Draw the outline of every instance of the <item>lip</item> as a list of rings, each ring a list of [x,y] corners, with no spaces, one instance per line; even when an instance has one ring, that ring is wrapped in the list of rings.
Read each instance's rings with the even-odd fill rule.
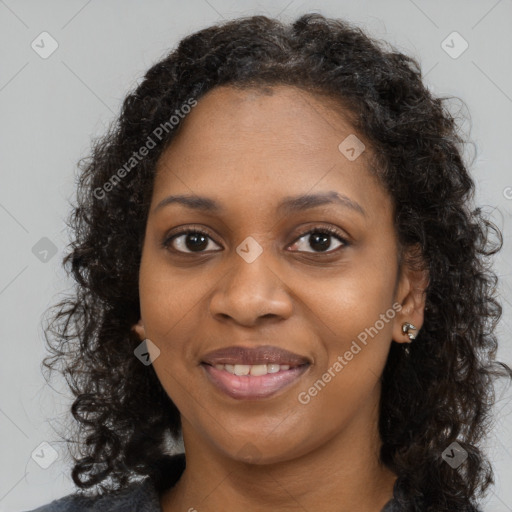
[[[292,368],[310,363],[312,362],[307,358],[279,347],[268,345],[263,345],[256,347],[230,346],[212,351],[203,356],[201,362],[213,366],[216,364],[243,364],[247,365],[266,364],[273,364],[288,365]]]
[[[255,347],[245,347],[236,345],[211,351],[202,357],[201,364],[209,380],[218,390],[231,397],[238,400],[249,399],[255,400],[270,397],[299,379],[310,366],[311,362],[308,358],[279,347],[268,345],[263,345]],[[257,376],[251,375],[235,375],[225,370],[216,368],[215,366],[224,364],[235,365],[258,365],[269,364],[288,365],[289,369]]]
[[[211,365],[207,363],[201,363],[201,366],[204,370],[210,382],[219,390],[230,397],[239,400],[256,400],[270,397],[298,380],[308,369],[311,365],[307,363],[292,367],[287,370],[281,370],[276,373],[269,373],[265,375],[257,376],[248,375],[242,376],[235,375]]]

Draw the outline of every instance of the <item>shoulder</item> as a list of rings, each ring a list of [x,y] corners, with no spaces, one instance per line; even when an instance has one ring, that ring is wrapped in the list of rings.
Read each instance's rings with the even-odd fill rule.
[[[184,452],[172,455],[166,455],[154,463],[152,478],[147,477],[142,481],[132,483],[122,490],[101,496],[89,497],[78,494],[71,494],[35,509],[26,512],[124,512],[128,510],[132,512],[161,512],[159,495],[162,491],[171,487],[179,480],[185,468],[186,462]]]
[[[131,484],[120,492],[106,494],[102,496],[92,497],[88,497],[77,494],[71,494],[51,502],[36,509],[26,512],[119,512],[127,510],[127,507],[134,512],[160,512],[160,507],[158,494],[152,481],[147,477],[144,481]]]
[[[405,512],[411,510],[419,510],[419,509],[423,510],[425,508],[418,507],[414,505],[408,505],[400,504],[393,499],[392,499],[384,507],[381,512]],[[457,508],[457,511],[462,512],[485,512],[480,508],[472,505],[468,505],[462,508]],[[431,506],[427,508],[431,511]],[[443,507],[443,512],[445,509]]]

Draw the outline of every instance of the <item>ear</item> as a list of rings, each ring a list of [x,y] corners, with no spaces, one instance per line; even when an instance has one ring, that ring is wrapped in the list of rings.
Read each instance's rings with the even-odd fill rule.
[[[132,326],[132,330],[137,333],[141,341],[145,340],[147,337],[145,331],[144,325],[142,319],[140,319],[137,323]]]
[[[402,325],[407,322],[415,326],[416,330],[410,330],[412,334],[417,335],[423,325],[426,295],[426,291],[429,281],[428,271],[421,255],[421,249],[418,244],[406,250],[402,259],[395,300],[401,307],[395,318],[393,328],[393,341],[400,343],[408,343],[411,341],[406,333],[402,332]]]

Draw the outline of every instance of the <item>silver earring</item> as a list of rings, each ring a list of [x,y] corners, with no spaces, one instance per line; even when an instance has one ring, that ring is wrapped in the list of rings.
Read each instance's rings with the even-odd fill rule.
[[[402,332],[408,336],[409,338],[409,342],[407,343],[410,343],[415,339],[417,334],[409,332],[411,330],[417,331],[417,329],[413,324],[406,322],[402,324]]]

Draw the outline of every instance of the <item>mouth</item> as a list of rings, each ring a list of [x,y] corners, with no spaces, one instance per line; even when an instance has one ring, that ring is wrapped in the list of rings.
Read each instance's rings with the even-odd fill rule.
[[[221,370],[237,376],[259,376],[277,373],[281,371],[286,371],[290,369],[299,367],[304,365],[276,364],[215,364],[214,366],[217,370]]]
[[[214,385],[218,390],[232,398],[240,400],[249,399],[263,399],[274,395],[298,380],[307,370],[311,364],[310,359],[277,347],[265,346],[250,348],[235,346],[213,351],[203,357],[201,364],[210,383]]]

